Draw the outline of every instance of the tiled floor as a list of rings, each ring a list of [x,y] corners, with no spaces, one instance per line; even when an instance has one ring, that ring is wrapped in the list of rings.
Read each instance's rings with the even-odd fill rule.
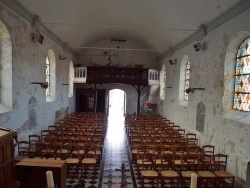
[[[107,132],[104,145],[103,156],[100,169],[94,171],[89,169],[87,174],[83,174],[81,181],[75,178],[67,178],[67,188],[82,188],[86,187],[93,188],[119,188],[123,187],[130,188],[137,188],[137,186],[132,165],[130,162],[130,158],[127,139],[125,132],[124,123],[124,117],[119,117],[113,116],[109,118]]]

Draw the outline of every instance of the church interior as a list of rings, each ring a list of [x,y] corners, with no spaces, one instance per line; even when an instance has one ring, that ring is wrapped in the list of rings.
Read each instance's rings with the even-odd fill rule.
[[[0,0],[0,188],[71,188],[96,187],[100,188],[119,187],[135,188],[139,187],[192,188],[250,188],[250,182],[250,0],[244,0],[136,0],[90,0]]]

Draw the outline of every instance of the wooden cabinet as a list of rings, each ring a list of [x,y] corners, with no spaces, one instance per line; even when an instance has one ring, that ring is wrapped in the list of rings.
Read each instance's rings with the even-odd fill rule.
[[[13,139],[17,136],[16,132],[13,132],[10,130],[2,128],[0,128],[0,188],[16,188],[15,173],[14,154],[14,143]]]

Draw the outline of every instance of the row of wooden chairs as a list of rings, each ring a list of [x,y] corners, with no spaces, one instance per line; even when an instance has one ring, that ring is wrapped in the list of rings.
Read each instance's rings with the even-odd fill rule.
[[[201,155],[200,161],[194,166],[195,160],[192,155],[181,155],[181,156],[177,164],[180,171],[175,168],[170,168],[169,163],[169,154],[160,154],[159,156],[155,156],[149,153],[141,153],[137,161],[138,168],[140,168],[140,172],[142,180],[142,187],[144,187],[144,179],[150,179],[155,180],[152,182],[156,182],[158,188],[158,181],[162,182],[161,183],[161,187],[189,187],[192,173],[198,174],[198,182],[197,187],[200,188],[211,187],[215,188],[219,187],[223,188],[230,187],[234,187],[234,178],[231,174],[226,171],[226,165],[227,155],[221,154],[217,154],[213,156],[214,160],[214,163],[208,161],[209,157],[211,161],[211,155]]]
[[[34,157],[51,160],[65,160],[68,167],[72,166],[76,166],[77,172],[78,173],[79,166],[81,166],[81,174],[84,169],[88,166],[93,166],[95,170],[100,164],[102,156],[102,151],[104,139],[106,131],[107,121],[107,115],[94,115],[88,116],[89,121],[93,119],[92,123],[98,119],[99,123],[92,124],[93,126],[87,128],[87,125],[80,124],[75,123],[75,119],[77,119],[81,116],[86,115],[78,112],[76,116],[74,113],[65,118],[55,125],[49,126],[47,130],[42,130],[40,135],[29,135],[29,141],[18,141],[18,157],[16,157],[16,163],[20,160],[25,157]],[[100,122],[102,118],[104,120],[101,122]],[[68,127],[68,129],[61,129]]]
[[[145,179],[154,179],[158,187],[158,181],[161,181],[161,187],[189,187],[192,173],[196,173],[198,176],[198,187],[215,187],[213,188],[222,187],[227,187],[234,188],[234,176],[226,171],[227,155],[221,154],[214,154],[214,146],[208,145],[198,146],[198,140],[193,132],[185,134],[185,131],[178,126],[176,126],[168,120],[159,116],[141,116],[139,117],[131,116],[126,119],[126,130],[129,140],[130,138],[131,153],[133,161],[136,161],[137,167],[137,173],[141,175],[143,185]],[[189,139],[194,141],[193,143],[187,144]]]

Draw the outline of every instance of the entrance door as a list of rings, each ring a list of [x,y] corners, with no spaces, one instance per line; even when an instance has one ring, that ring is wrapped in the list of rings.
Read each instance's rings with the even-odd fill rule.
[[[126,95],[124,91],[118,89],[114,89],[109,92],[109,116],[111,116],[120,117],[125,115],[125,101]]]

